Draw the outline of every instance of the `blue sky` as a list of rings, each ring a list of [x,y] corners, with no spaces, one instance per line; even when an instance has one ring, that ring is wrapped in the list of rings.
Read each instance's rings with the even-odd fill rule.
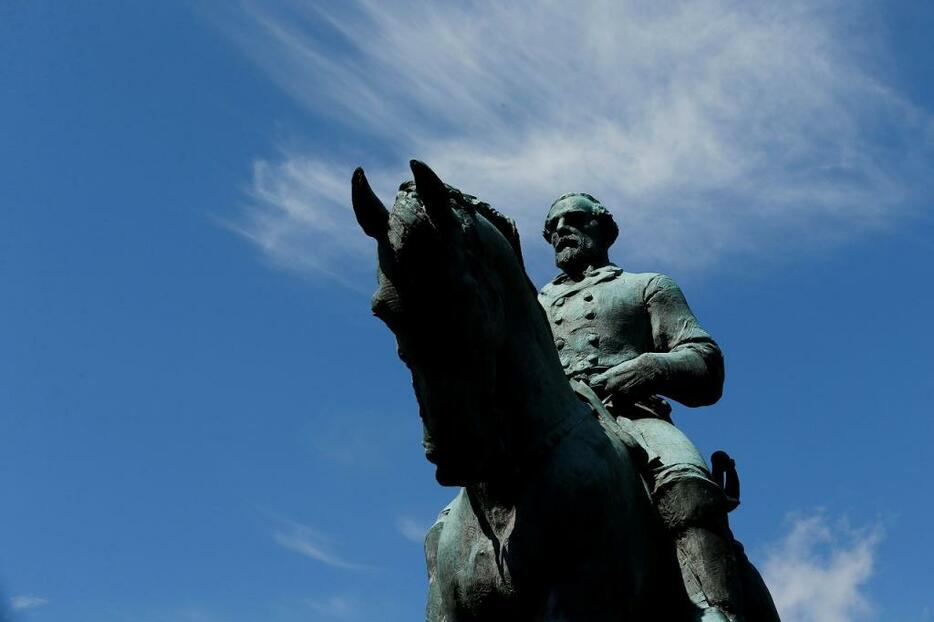
[[[0,5],[0,206],[0,345],[0,478],[5,504],[0,520],[0,583],[11,619],[38,622],[375,620],[418,620],[426,588],[419,535],[455,491],[438,487],[422,454],[415,402],[389,332],[368,313],[375,257],[372,242],[357,231],[349,209],[349,173],[362,164],[387,202],[413,156],[427,161],[446,179],[518,220],[531,275],[540,286],[555,273],[538,227],[551,199],[569,190],[591,191],[614,211],[623,231],[611,257],[628,270],[669,272],[727,355],[725,398],[711,409],[677,409],[675,418],[705,453],[726,447],[740,463],[745,499],[731,521],[771,584],[789,621],[932,620],[931,443],[932,334],[932,165],[934,161],[934,6],[912,2],[667,3],[593,2],[571,12],[557,3],[483,3],[115,2],[64,3],[35,0]]]

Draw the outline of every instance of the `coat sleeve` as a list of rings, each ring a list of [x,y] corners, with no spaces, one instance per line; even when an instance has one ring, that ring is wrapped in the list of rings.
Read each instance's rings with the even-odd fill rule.
[[[690,309],[681,290],[671,278],[663,275],[654,275],[647,284],[644,293],[644,302],[650,318],[655,351],[651,356],[659,366],[656,393],[669,397],[688,406],[703,406],[715,403],[721,397],[724,378],[724,364],[720,348],[710,335],[703,329]]]

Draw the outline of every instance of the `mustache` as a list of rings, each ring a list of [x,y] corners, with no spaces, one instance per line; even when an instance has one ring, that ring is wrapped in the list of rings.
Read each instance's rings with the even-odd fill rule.
[[[558,239],[555,245],[555,250],[558,251],[562,250],[566,248],[577,248],[581,246],[581,241],[579,237],[574,235],[567,235],[569,236],[564,236]]]

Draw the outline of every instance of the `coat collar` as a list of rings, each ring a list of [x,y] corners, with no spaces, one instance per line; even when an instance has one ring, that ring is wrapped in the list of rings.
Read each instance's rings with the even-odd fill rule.
[[[543,288],[541,292],[542,296],[549,299],[549,304],[553,304],[557,300],[571,295],[577,292],[590,287],[598,283],[614,279],[624,271],[613,263],[593,270],[588,273],[579,281],[572,280],[564,273],[560,274]]]

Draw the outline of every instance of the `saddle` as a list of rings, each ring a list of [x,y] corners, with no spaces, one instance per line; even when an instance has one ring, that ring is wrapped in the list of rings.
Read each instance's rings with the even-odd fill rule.
[[[571,387],[581,400],[591,406],[594,415],[607,433],[620,440],[634,460],[648,494],[652,497],[652,466],[643,444],[638,439],[641,435],[632,424],[632,419],[650,417],[659,418],[671,422],[670,416],[671,408],[667,401],[653,396],[654,400],[639,402],[626,409],[625,415],[615,416],[589,385],[579,379],[570,379]],[[724,451],[720,450],[713,453],[711,457],[711,478],[722,490],[726,499],[728,513],[740,504],[740,483],[734,460]]]

